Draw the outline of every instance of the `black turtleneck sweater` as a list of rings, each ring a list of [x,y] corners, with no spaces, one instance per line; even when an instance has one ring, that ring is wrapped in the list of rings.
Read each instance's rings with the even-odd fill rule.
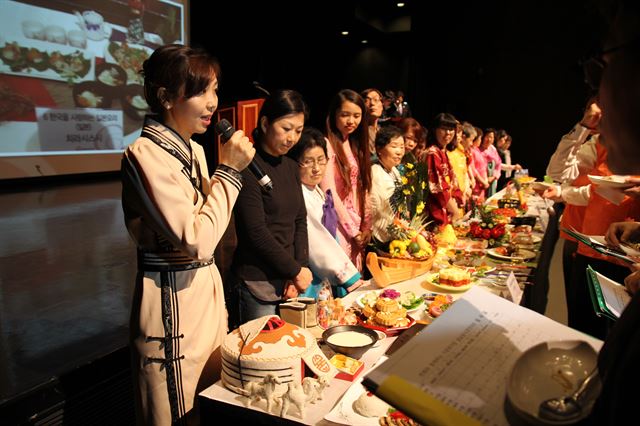
[[[285,282],[297,276],[302,266],[308,266],[308,242],[306,222],[306,210],[301,188],[298,165],[295,161],[285,156],[273,157],[257,147],[254,160],[271,179],[273,183],[273,189],[267,192],[261,188],[255,176],[247,168],[242,172],[243,186],[234,209],[238,243],[233,262],[234,273],[245,282],[254,296],[262,301],[276,301],[281,299]]]

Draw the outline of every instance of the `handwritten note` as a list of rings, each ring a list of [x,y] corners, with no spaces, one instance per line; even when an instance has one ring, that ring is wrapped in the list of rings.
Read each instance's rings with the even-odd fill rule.
[[[123,120],[122,111],[98,109],[94,108],[78,109],[66,109],[36,108],[36,112],[41,149],[45,151],[109,150],[124,148],[123,141]]]
[[[523,351],[543,341],[573,339],[586,340],[598,350],[602,342],[580,333],[541,315],[478,288],[472,288],[429,327],[395,353],[383,364],[366,376],[376,383],[382,383],[389,374],[395,374],[456,409],[486,425],[502,426],[508,424],[503,411],[503,405],[505,400],[507,379],[514,364]]]

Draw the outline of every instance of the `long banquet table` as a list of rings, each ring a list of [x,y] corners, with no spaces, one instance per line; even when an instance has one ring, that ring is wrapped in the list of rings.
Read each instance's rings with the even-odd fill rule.
[[[306,407],[304,418],[300,418],[296,412],[281,417],[275,412],[267,413],[265,400],[246,405],[246,398],[231,392],[219,381],[202,392],[199,397],[203,425],[215,421],[220,421],[222,417],[229,419],[240,419],[261,424],[296,424],[319,425],[340,424],[325,420],[325,415],[333,410],[353,383],[345,380],[334,379],[325,391],[323,399]],[[391,285],[386,288],[392,288],[400,292],[411,291],[418,295],[429,293],[450,294],[455,301],[465,293],[445,291],[431,284],[434,272],[428,272],[409,280]],[[549,219],[547,211],[551,205],[536,194],[528,197],[528,214],[538,216],[537,224],[534,230],[534,235],[542,236]],[[357,382],[381,359],[385,359],[385,352],[397,337],[387,337],[364,354],[361,359],[365,364],[365,370],[356,378]],[[493,285],[496,279],[505,280],[502,274],[500,278],[488,277],[478,280],[475,286],[502,297],[508,297],[508,292],[504,286]],[[374,282],[370,282],[343,298],[343,306],[351,306],[366,292],[379,289]],[[428,322],[433,321],[424,308],[410,314],[418,322]],[[509,271],[510,262],[504,262],[487,257],[483,260],[487,265],[499,267],[503,266]],[[536,284],[528,282],[520,286],[526,291],[521,304],[527,306],[527,288]],[[526,264],[530,279],[535,271],[536,259]],[[309,330],[319,338],[323,330],[318,327]],[[321,344],[322,350],[330,357],[333,351]],[[429,332],[427,327],[424,332]]]

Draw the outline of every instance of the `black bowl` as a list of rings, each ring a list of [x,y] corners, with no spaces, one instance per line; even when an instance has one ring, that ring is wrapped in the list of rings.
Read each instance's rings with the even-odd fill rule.
[[[323,332],[322,337],[323,341],[335,352],[343,354],[353,358],[358,359],[370,348],[378,341],[378,336],[375,331],[366,327],[359,325],[342,325],[338,326],[335,326],[328,329]],[[370,338],[370,342],[359,346],[349,346],[336,344],[329,341],[329,337],[344,332],[353,332],[360,333]]]
[[[84,81],[73,86],[72,93],[74,103],[77,107],[84,108],[109,108],[112,102],[112,98],[104,88],[104,86],[94,81]]]
[[[95,80],[107,88],[111,90],[123,88],[127,82],[127,75],[124,69],[117,64],[105,63],[107,62],[96,65],[95,70]]]
[[[533,228],[535,225],[537,217],[535,216],[528,215],[526,216],[520,216],[512,217],[510,223],[515,226],[525,225],[529,225]]]
[[[124,93],[121,99],[121,102],[123,110],[128,116],[135,120],[142,120],[149,111],[149,107],[145,99],[143,86],[134,84],[126,86]]]

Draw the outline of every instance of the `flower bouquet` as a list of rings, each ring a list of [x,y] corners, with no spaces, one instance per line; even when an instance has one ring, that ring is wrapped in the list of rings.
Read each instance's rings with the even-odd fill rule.
[[[387,229],[391,236],[391,240],[386,247],[381,247],[377,252],[370,252],[367,256],[366,263],[378,286],[385,287],[389,284],[409,279],[426,272],[431,269],[436,247],[434,234],[425,229],[429,224],[426,220],[425,203],[427,195],[427,173],[426,164],[422,163],[415,164],[408,162],[401,169],[401,181],[397,185],[390,199],[390,203],[395,215],[393,222]]]

